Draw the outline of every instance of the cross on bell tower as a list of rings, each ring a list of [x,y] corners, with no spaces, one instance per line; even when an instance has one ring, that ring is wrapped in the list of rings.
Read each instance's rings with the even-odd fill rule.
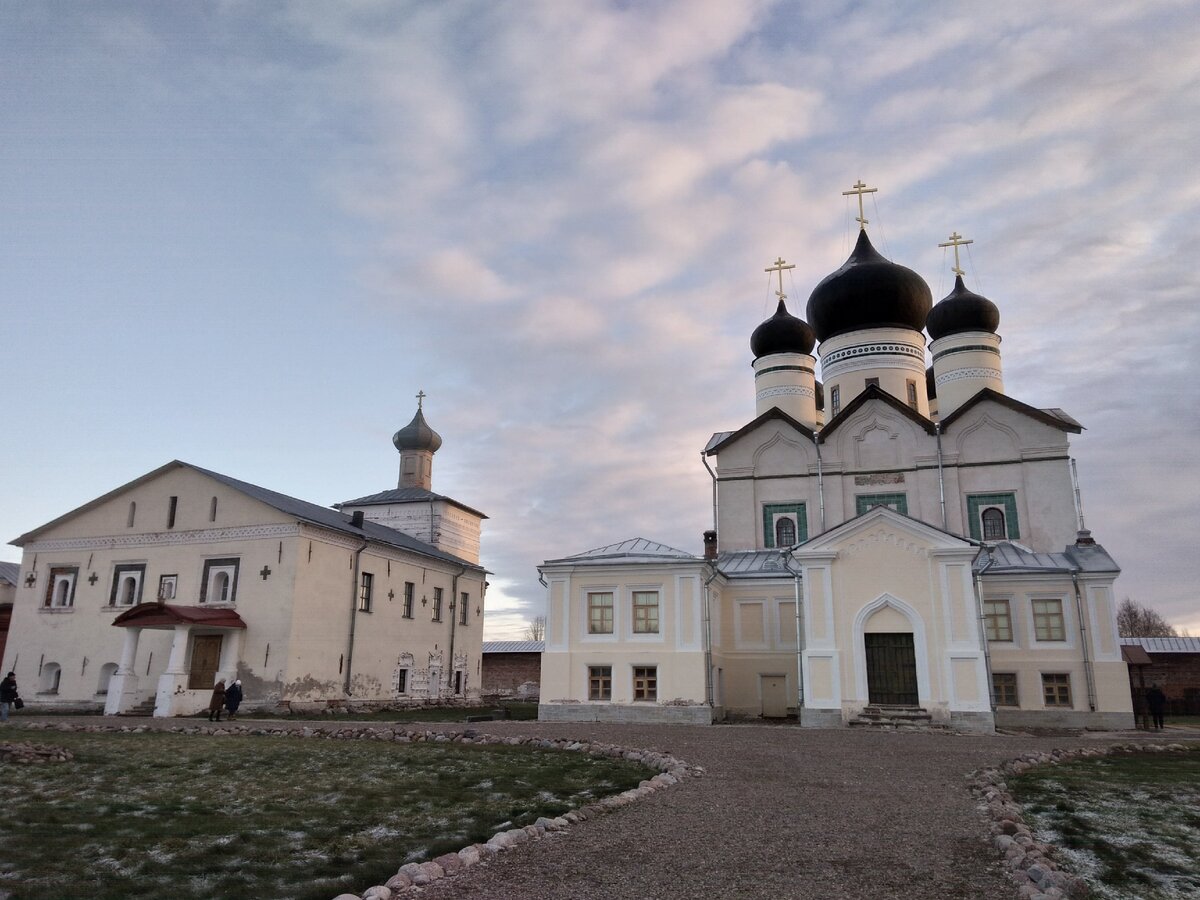
[[[786,264],[782,257],[778,257],[772,266],[763,270],[768,273],[773,272],[778,272],[779,284],[779,288],[776,292],[777,297],[782,301],[787,298],[783,290],[783,285],[782,276],[784,271],[796,268],[794,264]]]
[[[868,188],[860,178],[851,190],[842,192],[842,196],[858,195],[859,216],[855,219],[860,223],[860,229],[865,231],[865,225],[870,221],[865,218],[863,199],[864,194],[877,192],[878,188]]]
[[[947,242],[939,243],[937,247],[941,248],[954,247],[954,266],[952,270],[957,276],[962,276],[966,273],[961,269],[960,264],[959,247],[968,245],[973,243],[973,239],[965,239],[955,231],[949,237]]]

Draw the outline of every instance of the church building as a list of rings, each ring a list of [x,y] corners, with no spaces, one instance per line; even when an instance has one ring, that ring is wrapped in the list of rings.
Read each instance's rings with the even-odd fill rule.
[[[923,278],[877,253],[868,236],[859,181],[859,239],[847,261],[813,288],[804,321],[786,308],[782,258],[766,271],[779,274],[778,310],[751,334],[756,417],[737,429],[715,433],[701,453],[713,481],[713,530],[705,534],[703,555],[636,538],[544,563],[538,568],[548,591],[539,716],[550,721],[709,722],[727,716],[799,717],[802,726],[929,725],[984,732],[1003,726],[1124,728],[1133,724],[1127,672],[1118,644],[1113,584],[1120,568],[1083,526],[1068,439],[1082,426],[1061,409],[1034,407],[1004,393],[998,306],[966,287],[957,254],[965,240],[953,234],[956,282],[952,291],[936,305]]]
[[[399,487],[327,508],[175,460],[12,541],[23,550],[2,670],[14,670],[24,698],[33,709],[96,709],[113,715],[138,711],[157,716],[189,715],[206,708],[215,682],[242,680],[246,707],[357,705],[372,706],[474,701],[479,695],[486,572],[479,564],[482,513],[431,490],[433,457],[442,442],[423,417],[420,396],[414,419],[392,439],[400,454]]]

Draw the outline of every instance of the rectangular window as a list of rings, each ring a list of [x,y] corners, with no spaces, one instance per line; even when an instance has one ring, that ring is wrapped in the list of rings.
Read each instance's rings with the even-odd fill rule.
[[[596,592],[587,594],[588,610],[588,634],[613,634],[613,594],[609,592]]]
[[[206,560],[204,566],[200,600],[201,603],[235,603],[238,578],[239,558],[223,558]]]
[[[1032,601],[1035,636],[1038,641],[1064,641],[1066,637],[1062,603],[1061,599],[1036,599]]]
[[[1002,706],[1015,707],[1019,705],[1017,691],[1017,675],[1013,673],[993,673],[993,693],[996,706]]]
[[[433,602],[433,611],[432,620],[438,622],[442,621],[443,588],[436,586],[433,590],[434,597]]]
[[[372,612],[373,577],[372,573],[362,572],[361,579],[358,610],[364,612]]]
[[[880,382],[878,377],[869,377],[865,379],[865,387],[869,387],[874,386],[878,387]]]
[[[396,694],[405,694],[408,690],[408,669],[398,669],[396,673]]]
[[[404,586],[403,617],[409,619],[413,619],[413,612],[415,589],[415,584],[411,582],[405,582]]]
[[[145,564],[132,565],[128,564],[115,565],[110,593],[109,606],[132,606],[141,602],[142,586],[145,570]]]
[[[906,493],[882,493],[878,494],[856,495],[856,515],[862,515],[874,507],[879,505],[886,506],[904,515],[908,514]]]
[[[454,674],[454,695],[461,695],[463,686],[463,672],[460,670],[456,670]]]
[[[469,594],[463,591],[460,595],[460,608],[459,623],[464,626],[469,624]]]
[[[211,523],[216,521],[218,502],[218,497],[214,495],[211,499],[210,507],[209,520]]]
[[[906,380],[908,406],[914,409],[918,409],[917,392],[916,382],[910,378]]]
[[[43,607],[62,609],[73,607],[75,589],[78,572],[78,567],[51,567],[49,574]]]
[[[157,599],[162,602],[173,601],[176,597],[178,576],[174,574],[160,576],[160,581],[157,595]]]
[[[1070,676],[1066,674],[1042,674],[1044,702],[1046,707],[1059,707],[1071,708],[1073,704],[1071,699]]]
[[[612,666],[590,666],[588,670],[589,700],[611,700]]]
[[[1013,639],[1009,600],[985,600],[983,605],[987,640],[993,642],[1004,641],[1010,643]]]
[[[976,540],[994,540],[1003,539],[1016,540],[1020,538],[1020,531],[1015,496],[1015,492],[966,495],[969,536]]]
[[[657,667],[633,667],[633,677],[634,701],[657,701]]]
[[[657,634],[659,630],[659,595],[657,591],[633,591],[633,633],[638,634]]]
[[[178,501],[178,496],[171,496],[169,499],[168,509],[167,526],[168,529],[174,528],[176,520]]]
[[[835,416],[839,413],[841,408],[840,395],[840,386],[835,385],[831,389],[830,395],[831,411],[832,415]]]

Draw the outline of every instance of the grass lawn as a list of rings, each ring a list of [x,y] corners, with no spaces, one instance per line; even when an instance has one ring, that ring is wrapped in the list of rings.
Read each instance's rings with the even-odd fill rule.
[[[1062,846],[1065,865],[1088,882],[1096,898],[1159,900],[1200,895],[1200,750],[1184,752],[1118,755],[1072,761],[1066,764],[1039,767],[1007,782],[1016,800],[1026,806],[1027,818],[1040,838]]]
[[[511,702],[481,707],[422,707],[402,709],[390,709],[373,712],[358,711],[316,712],[309,713],[295,712],[286,715],[270,714],[247,711],[243,717],[247,719],[266,719],[334,721],[391,722],[466,722],[468,717],[486,715],[502,709],[507,713],[506,718],[513,720],[537,720],[538,703]]]
[[[71,763],[5,766],[0,784],[0,889],[16,897],[75,896],[94,898],[288,898],[324,900],[386,881],[403,862],[420,861],[486,839],[500,829],[525,825],[634,786],[649,775],[647,768],[578,753],[538,751],[515,747],[236,736],[46,732],[9,728],[2,737],[68,747],[76,756]]]

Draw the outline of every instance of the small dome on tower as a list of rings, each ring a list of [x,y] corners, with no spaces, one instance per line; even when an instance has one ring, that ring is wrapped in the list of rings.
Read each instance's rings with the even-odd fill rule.
[[[442,444],[442,439],[427,423],[423,415],[423,411],[420,406],[410,423],[394,434],[393,443],[397,450],[402,451],[410,450],[436,452]]]
[[[932,304],[932,294],[926,282],[914,271],[885,259],[871,244],[865,230],[861,230],[855,248],[843,266],[822,280],[813,291],[808,301],[806,315],[819,340],[823,341],[836,335],[861,329],[895,327],[922,331]]]
[[[929,312],[925,326],[931,338],[935,340],[945,336],[969,331],[996,332],[1001,319],[997,306],[990,300],[966,289],[961,275],[956,275],[955,287],[950,294],[936,304]]]
[[[785,302],[781,297],[774,315],[760,324],[753,332],[750,341],[751,350],[756,358],[778,353],[787,353],[810,354],[815,344],[815,336],[812,328],[804,321],[790,314],[787,310]]]

